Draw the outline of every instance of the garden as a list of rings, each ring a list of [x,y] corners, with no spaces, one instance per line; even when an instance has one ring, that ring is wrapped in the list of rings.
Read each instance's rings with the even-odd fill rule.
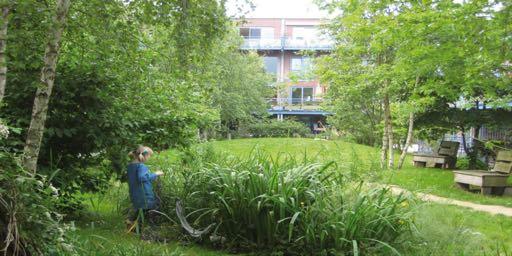
[[[162,248],[162,244],[141,244],[126,232],[119,206],[127,202],[127,189],[120,183],[103,196],[92,195],[88,208],[95,213],[94,217],[83,222],[73,235],[86,242],[85,247],[103,246],[105,251],[83,255],[111,254],[121,250],[128,254],[138,249],[142,255],[165,255],[172,252],[178,255],[227,255],[233,253],[247,255],[255,254],[266,255],[331,255],[342,252],[352,255],[504,255],[510,254],[512,218],[506,216],[494,215],[454,206],[423,202],[413,195],[392,195],[383,184],[393,184],[410,189],[482,204],[510,205],[510,197],[488,197],[478,194],[462,192],[453,185],[452,172],[443,170],[415,168],[409,160],[401,171],[375,171],[378,161],[378,149],[342,141],[330,141],[294,138],[272,138],[268,139],[247,139],[212,142],[195,146],[192,151],[180,152],[174,150],[162,152],[147,163],[152,168],[171,168],[162,181],[162,201],[168,202],[160,209],[164,214],[158,236],[170,243]],[[213,232],[226,240],[211,240],[211,233],[201,240],[191,239],[181,228],[174,209],[176,197],[182,200],[189,222],[199,230],[213,223],[220,224]],[[411,185],[404,181],[415,180],[419,183]],[[122,243],[117,236],[125,237]],[[431,176],[442,176],[435,179]]]
[[[302,50],[293,54],[311,59],[312,65],[303,76],[277,81],[275,75],[266,72],[265,52],[240,49],[244,42],[238,27],[246,24],[244,13],[228,14],[229,1],[205,0],[108,0],[0,0],[0,230],[0,254],[17,256],[40,255],[443,255],[512,255],[512,200],[510,196],[512,161],[506,158],[512,148],[512,3],[506,0],[434,1],[313,1],[330,16],[321,26],[322,33],[332,40],[332,48],[321,53]],[[307,77],[325,85],[325,98],[319,107],[325,114],[315,127],[301,119],[273,115],[275,99]],[[454,170],[499,177],[497,190],[459,181]],[[440,154],[446,141],[458,145],[451,155]],[[428,155],[423,165],[416,157],[420,154]],[[259,1],[238,0],[235,6]],[[433,159],[443,159],[441,165],[432,164]]]

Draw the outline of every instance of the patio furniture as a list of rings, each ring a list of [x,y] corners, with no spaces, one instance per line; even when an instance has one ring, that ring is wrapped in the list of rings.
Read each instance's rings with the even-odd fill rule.
[[[413,157],[414,166],[419,167],[438,167],[447,169],[451,169],[455,168],[457,158],[457,154],[459,147],[460,143],[452,141],[441,141],[440,145],[434,154],[414,154]]]
[[[470,189],[470,185],[480,187],[481,193],[484,194],[493,194],[502,195],[507,185],[507,180],[512,170],[512,151],[500,151],[497,155],[494,167],[491,171],[477,170],[457,171],[453,171],[454,175],[454,181],[461,189],[468,190]]]

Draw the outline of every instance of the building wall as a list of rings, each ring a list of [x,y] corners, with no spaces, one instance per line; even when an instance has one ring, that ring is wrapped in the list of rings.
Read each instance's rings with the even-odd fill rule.
[[[280,38],[282,34],[281,27],[281,19],[266,19],[262,18],[260,19],[246,19],[242,24],[240,27],[273,27],[274,29],[274,34],[275,38]]]
[[[300,56],[298,51],[284,50],[285,51],[275,50],[257,51],[262,56],[269,56],[278,57],[277,66],[278,64],[277,82],[284,82],[288,85],[285,95],[280,95],[280,97],[290,97],[291,87],[310,87],[314,88],[314,94],[317,99],[321,98],[325,92],[325,87],[321,86],[318,80],[302,81],[296,81],[294,82],[290,81],[291,65],[291,61],[293,57]],[[256,18],[248,19],[241,23],[240,27],[273,27],[275,39],[286,38],[292,38],[294,34],[294,28],[299,27],[315,26],[317,27],[323,22],[319,19],[278,19]],[[325,54],[325,52],[318,52],[318,54]]]
[[[319,19],[287,19],[265,18],[252,18],[250,19],[246,19],[242,21],[240,27],[274,27],[274,32],[275,38],[288,37],[293,36],[293,27],[310,26],[318,26],[323,22]],[[284,26],[284,32],[282,29]]]

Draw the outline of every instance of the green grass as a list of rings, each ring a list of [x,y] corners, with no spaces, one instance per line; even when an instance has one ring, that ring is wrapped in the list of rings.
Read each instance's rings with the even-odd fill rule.
[[[455,187],[453,180],[453,174],[451,171],[432,168],[416,168],[411,166],[407,166],[399,171],[386,171],[382,176],[382,181],[386,183],[398,185],[408,190],[424,192],[440,196],[482,204],[504,205],[502,206],[512,207],[512,198],[508,196],[503,197],[499,196],[487,196],[476,193],[468,192]],[[512,183],[510,177],[508,182],[512,184]]]
[[[512,255],[512,218],[503,216],[492,216],[486,213],[473,211],[455,206],[443,205],[432,203],[422,205],[418,210],[415,216],[418,233],[417,239],[421,240],[420,244],[410,248],[402,254],[407,255],[499,255],[501,256]]]
[[[204,248],[192,244],[186,245],[173,241],[166,243],[162,243],[143,241],[134,233],[128,233],[124,222],[125,218],[121,213],[120,209],[126,207],[124,199],[128,197],[126,184],[122,184],[114,183],[114,185],[107,194],[103,195],[96,194],[92,195],[85,195],[90,199],[86,201],[87,213],[76,225],[76,230],[71,232],[70,237],[76,241],[79,255],[92,256],[108,255],[113,256],[121,255],[154,256],[160,255],[191,256],[218,256],[231,255],[221,251],[217,251]]]
[[[415,215],[418,231],[416,238],[422,242],[411,246],[404,246],[403,255],[512,255],[512,218],[501,216],[495,216],[454,206],[441,205],[428,203],[420,206]],[[224,252],[206,249],[193,245],[187,246],[174,242],[164,244],[144,242],[134,235],[125,233],[124,218],[117,212],[120,207],[119,198],[126,197],[127,189],[123,187],[115,188],[108,197],[94,195],[89,203],[89,210],[95,213],[92,217],[77,224],[78,228],[72,235],[84,245],[87,252],[80,255],[229,255]],[[372,167],[378,170],[379,150],[375,148],[338,141],[330,141],[307,139],[250,139],[210,142],[214,149],[245,157],[249,156],[255,147],[272,155],[289,154],[296,156],[302,155],[322,161],[334,160],[343,165]],[[410,190],[430,193],[451,198],[479,203],[512,206],[512,197],[488,197],[459,190],[453,186],[452,172],[438,169],[414,168],[409,158],[401,171],[378,171],[378,175],[369,177],[368,181],[395,184]],[[178,155],[175,150],[162,152],[148,163],[153,168],[164,167],[175,161]],[[405,237],[404,245],[413,242],[410,237]],[[92,229],[90,222],[96,223]]]
[[[470,250],[459,255],[480,255],[484,246],[488,255],[496,255],[497,252],[491,250],[504,246],[508,253],[503,255],[512,255],[512,218],[501,216],[495,216],[458,207],[433,204],[429,204],[422,207],[416,217],[419,227],[425,233],[431,233],[431,236],[445,236],[460,239],[468,239],[468,234],[474,234],[475,246],[460,241],[462,245],[453,244],[450,249],[433,237],[429,237],[433,241],[430,249],[419,248],[415,255],[436,255],[431,253],[437,250],[440,254],[444,250],[451,251],[457,255],[457,250]],[[255,147],[271,154],[277,155],[284,152],[292,155],[303,154],[310,156],[316,156],[320,161],[335,160],[343,164],[352,164],[357,161],[366,166],[374,166],[379,160],[379,149],[340,141],[331,141],[307,139],[287,139],[273,138],[271,139],[248,139],[211,142],[215,149],[241,156],[248,156]],[[412,166],[412,162],[409,156],[403,169],[398,171],[384,171],[377,177],[368,178],[372,181],[398,185],[409,190],[429,193],[441,196],[484,204],[494,204],[508,206],[512,206],[512,197],[501,197],[485,196],[460,190],[453,186],[453,175],[451,171],[432,168],[417,168]]]
[[[366,167],[373,166],[377,169],[380,161],[379,149],[367,146],[340,141],[331,141],[308,139],[286,138],[271,138],[267,139],[247,139],[227,141],[220,141],[210,143],[218,150],[227,152],[241,156],[248,156],[255,147],[271,154],[276,155],[283,152],[294,155],[302,155],[306,153],[309,157],[316,157],[321,161],[334,160],[342,164],[360,164]],[[419,168],[412,166],[412,160],[409,155],[405,162],[403,169],[396,171],[384,171],[379,174],[376,180],[374,176],[368,178],[374,181],[390,184],[394,184],[413,191],[419,191],[445,197],[461,200],[469,201],[482,204],[494,204],[512,207],[512,198],[506,197],[486,196],[461,190],[454,186],[452,171],[433,168]],[[512,176],[508,181],[512,185]],[[399,157],[397,153],[396,160]]]

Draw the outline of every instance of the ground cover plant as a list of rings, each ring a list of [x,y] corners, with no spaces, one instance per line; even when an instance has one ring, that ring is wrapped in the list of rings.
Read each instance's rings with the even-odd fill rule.
[[[220,155],[208,147],[185,153],[179,168],[174,169],[172,175],[168,176],[162,187],[161,199],[165,202],[172,202],[179,197],[184,202],[189,221],[198,226],[204,227],[212,223],[216,223],[213,235],[224,241],[219,246],[238,251],[258,251],[279,252],[288,255],[348,253],[352,254],[385,253],[396,252],[395,247],[402,242],[400,238],[411,231],[411,211],[409,199],[403,196],[393,196],[386,188],[369,188],[360,183],[348,180],[338,169],[334,162],[320,163],[311,162],[304,158],[296,158],[284,155],[275,157],[255,151],[247,158]],[[172,213],[174,204],[167,203],[162,210],[167,213]]]

